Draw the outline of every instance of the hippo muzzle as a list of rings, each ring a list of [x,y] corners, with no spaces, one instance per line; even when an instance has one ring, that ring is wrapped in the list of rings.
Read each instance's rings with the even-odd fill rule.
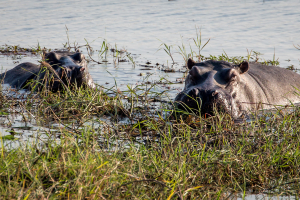
[[[215,114],[217,112],[221,112],[229,114],[235,118],[239,116],[240,114],[233,98],[230,94],[228,94],[220,89],[203,90],[202,88],[194,88],[185,93],[184,92],[180,94],[181,98],[177,98],[176,100],[178,107],[178,108],[197,113],[201,113],[203,115],[207,115],[211,116]]]
[[[81,86],[85,77],[85,71],[86,67],[82,66],[81,66],[75,65],[77,66],[62,66],[62,68],[60,70],[61,76],[64,83],[71,86],[72,84],[76,84],[77,86]]]

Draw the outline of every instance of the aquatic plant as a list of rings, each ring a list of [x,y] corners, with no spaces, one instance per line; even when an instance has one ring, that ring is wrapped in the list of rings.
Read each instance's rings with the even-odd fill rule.
[[[198,49],[198,55],[195,57],[197,57],[199,62],[201,61],[201,52],[205,46],[209,43],[210,39],[210,37],[202,47],[202,40],[201,29],[200,29],[196,27],[196,38],[193,38],[194,43]]]
[[[158,49],[158,51],[162,49],[164,50],[171,59],[173,63],[174,65],[175,63],[174,59],[172,55],[173,54],[172,50],[173,46],[171,45],[167,45],[166,43],[162,43],[160,46],[161,48]],[[163,47],[161,47],[162,45]]]
[[[181,36],[182,43],[180,46],[178,45],[179,52],[182,56],[186,64],[188,59],[188,58],[192,58],[196,57],[199,63],[200,62],[205,58],[203,57],[205,56],[201,55],[201,52],[205,46],[209,43],[210,39],[210,38],[206,41],[204,45],[202,45],[202,40],[201,29],[200,29],[196,27],[196,38],[192,38],[193,41],[195,46],[196,46],[198,53],[197,52],[193,50],[192,46],[189,43],[190,53],[187,53],[187,51],[183,41],[183,39]]]
[[[190,48],[191,52],[189,53],[188,54],[184,44],[183,39],[181,36],[182,42],[181,46],[178,45],[179,51],[179,52],[182,56],[184,60],[185,63],[185,65],[190,57],[194,57],[193,55],[194,53],[190,45]]]

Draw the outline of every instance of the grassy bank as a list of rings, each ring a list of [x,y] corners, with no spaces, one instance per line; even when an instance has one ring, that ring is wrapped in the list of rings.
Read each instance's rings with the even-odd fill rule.
[[[10,148],[10,142],[3,137],[1,139],[2,146],[0,160],[0,199],[200,199],[232,199],[236,194],[257,193],[266,193],[298,196],[300,189],[299,178],[300,162],[299,109],[284,115],[281,111],[256,117],[251,122],[234,123],[230,117],[219,113],[216,117],[205,118],[195,115],[185,115],[174,110],[170,104],[163,102],[157,110],[147,110],[147,105],[153,104],[154,93],[149,92],[147,97],[135,93],[141,89],[138,87],[121,93],[112,89],[86,90],[79,90],[75,93],[40,93],[38,97],[34,94],[25,101],[2,96],[2,112],[18,112],[24,115],[24,120],[33,120],[41,126],[46,127],[49,122],[59,124],[58,128],[45,129],[37,132],[34,140],[26,141],[18,140],[14,132],[11,139],[18,143],[17,147]]]
[[[0,116],[9,120],[0,123],[9,131],[8,135],[1,135],[0,170],[0,199],[233,199],[239,196],[243,197],[248,193],[292,196],[297,199],[300,194],[300,148],[299,123],[300,109],[295,107],[285,112],[279,107],[273,112],[254,114],[251,120],[244,119],[237,123],[227,115],[219,113],[212,117],[205,117],[194,114],[190,114],[174,109],[171,101],[162,100],[162,96],[169,91],[162,89],[159,83],[144,82],[134,86],[128,86],[128,90],[122,92],[116,87],[106,88],[98,86],[96,90],[78,88],[74,91],[52,93],[46,90],[30,93],[27,97],[12,96],[2,92],[0,96]],[[218,57],[214,56],[204,57],[199,53],[207,43],[201,45],[201,32],[193,42],[199,51],[188,53],[183,44],[178,48],[185,61],[190,56],[200,60],[212,59],[223,60],[238,63],[244,60],[257,60],[259,52],[249,52],[247,57],[228,57],[226,53]],[[22,122],[34,124],[38,129],[29,137],[21,137],[19,132],[11,127],[10,116],[21,116]],[[98,63],[107,61],[108,44],[104,41],[97,60],[90,58],[93,51],[89,44],[85,45],[89,56],[89,61]],[[113,61],[118,62],[126,57],[134,66],[135,63],[128,53],[120,58],[115,46]],[[16,46],[4,48],[5,53],[18,53],[26,50]],[[174,65],[171,46],[163,44],[162,48],[171,57]],[[273,60],[264,62],[278,65],[275,55]],[[69,45],[68,50],[78,49]]]

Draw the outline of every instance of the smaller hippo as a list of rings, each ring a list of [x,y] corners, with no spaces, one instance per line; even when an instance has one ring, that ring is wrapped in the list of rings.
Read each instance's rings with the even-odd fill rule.
[[[43,63],[42,61],[40,65],[33,64],[28,62],[20,64],[4,73],[0,74],[0,78],[4,84],[8,84],[12,87],[18,89],[28,89],[46,87],[51,91],[56,92],[63,89],[64,87],[73,86],[75,83],[77,87],[86,86],[93,88],[95,88],[92,78],[88,71],[87,64],[84,56],[82,53],[56,52],[51,52],[45,54]]]
[[[232,64],[225,61],[217,61],[211,60],[203,62],[197,63],[190,58],[187,63],[189,73],[185,81],[185,86],[182,92],[177,95],[175,99],[176,104],[180,109],[184,109],[190,112],[198,112],[205,114],[213,115],[215,111],[222,111],[229,114],[234,118],[237,118],[249,111],[260,109],[267,109],[274,108],[274,105],[284,105],[300,102],[300,97],[296,93],[296,88],[300,88],[300,75],[292,71],[283,68],[272,66],[268,66],[257,63],[249,63],[245,61],[237,65]]]

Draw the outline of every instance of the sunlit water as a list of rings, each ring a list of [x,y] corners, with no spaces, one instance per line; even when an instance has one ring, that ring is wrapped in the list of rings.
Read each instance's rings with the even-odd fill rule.
[[[162,78],[175,82],[177,78],[182,78],[184,73],[165,73],[156,68],[145,71],[140,65],[150,61],[152,66],[156,63],[166,66],[171,64],[171,59],[163,50],[159,50],[162,43],[173,45],[172,51],[174,59],[178,64],[174,67],[179,70],[184,64],[183,58],[178,52],[178,45],[184,44],[188,51],[190,51],[189,43],[195,52],[196,50],[192,38],[196,38],[196,28],[201,28],[203,45],[210,37],[210,41],[201,52],[204,56],[215,55],[220,55],[225,52],[229,56],[247,56],[247,49],[262,53],[262,58],[268,60],[278,59],[282,68],[292,65],[299,69],[300,51],[293,47],[300,43],[300,0],[294,0],[287,1],[281,0],[276,1],[258,0],[245,1],[231,0],[224,1],[192,0],[177,1],[157,0],[130,0],[117,1],[109,0],[105,1],[91,0],[85,1],[67,0],[63,1],[53,0],[49,1],[33,0],[11,0],[9,1],[0,1],[0,44],[19,45],[23,47],[36,47],[39,43],[40,47],[55,48],[62,48],[67,41],[66,26],[68,30],[68,35],[71,44],[85,45],[87,40],[94,49],[100,49],[104,38],[113,48],[124,49],[130,52],[136,62],[136,67],[133,67],[131,62],[114,64],[111,56],[107,64],[89,63],[89,70],[95,82],[106,87],[112,87],[116,82],[121,89],[126,89],[127,85],[132,87],[145,79],[147,74],[153,74],[149,77],[149,81],[156,81]],[[8,57],[0,54],[0,67],[3,71],[11,68],[22,62],[29,61],[37,64],[39,58],[27,56],[17,57]],[[163,87],[157,90],[169,89],[169,99],[173,98],[183,86],[183,84],[176,84],[169,87]],[[95,53],[94,59],[101,61]]]
[[[12,0],[0,2],[0,44],[21,45],[22,47],[35,46],[39,43],[42,47],[57,48],[67,41],[66,26],[68,26],[70,41],[85,44],[85,38],[94,48],[99,49],[104,38],[111,44],[117,44],[117,48],[124,48],[134,54],[140,54],[141,59],[162,63],[171,60],[164,51],[157,51],[162,42],[171,45],[181,45],[182,39],[188,49],[188,45],[193,43],[192,38],[196,38],[195,27],[201,28],[203,42],[210,38],[210,42],[203,50],[203,55],[221,55],[224,51],[230,56],[245,56],[248,50],[253,50],[263,53],[263,59],[273,59],[274,52],[283,67],[292,64],[299,68],[300,51],[296,50],[293,45],[300,44],[300,0],[282,1],[265,1],[261,0],[245,1],[230,0],[226,1],[219,0],[213,1],[203,0],[167,1],[150,0],[140,1],[99,1],[95,0],[85,1],[46,1],[34,0],[30,1]],[[99,65],[93,72],[93,76],[101,85],[106,81],[102,79],[108,74],[103,75],[105,66]],[[174,56],[176,61],[183,63],[182,57],[178,54],[176,46],[174,46]],[[14,66],[5,62],[2,57],[1,64],[5,69]],[[120,75],[116,72],[115,76]]]

